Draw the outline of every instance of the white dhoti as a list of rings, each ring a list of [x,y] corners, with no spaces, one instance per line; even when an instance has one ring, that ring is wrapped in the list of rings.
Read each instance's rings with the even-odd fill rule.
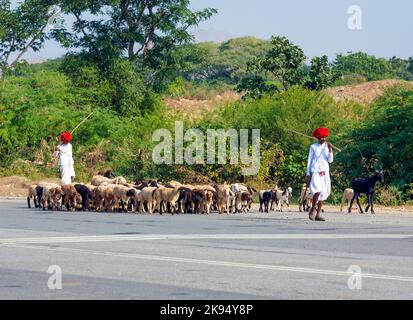
[[[70,165],[68,166],[60,166],[61,176],[61,183],[62,185],[71,184],[72,182],[72,181],[71,177],[75,177],[74,167]]]
[[[312,176],[310,184],[310,189],[313,196],[315,194],[320,192],[319,201],[324,201],[328,198],[331,193],[331,182],[329,172],[325,172],[325,174],[321,175],[317,172],[318,173],[313,173]]]

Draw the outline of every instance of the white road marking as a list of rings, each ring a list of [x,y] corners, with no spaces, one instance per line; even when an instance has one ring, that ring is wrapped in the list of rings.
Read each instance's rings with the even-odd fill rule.
[[[188,258],[141,254],[112,252],[108,251],[99,251],[83,249],[67,248],[55,248],[40,246],[34,246],[19,244],[3,244],[3,246],[17,248],[42,250],[58,252],[64,252],[81,254],[116,257],[145,260],[156,261],[195,264],[210,265],[222,267],[241,268],[275,271],[290,272],[302,273],[348,277],[353,274],[346,271],[298,267],[294,267],[278,265],[256,264],[237,262],[213,260],[208,260]],[[362,273],[362,277],[363,279],[367,278],[379,280],[387,280],[407,282],[413,282],[413,277],[393,275],[366,273]]]
[[[15,238],[6,238],[0,239],[0,244],[29,243],[41,244],[62,243],[74,243],[97,242],[130,241],[170,240],[296,240],[319,239],[408,239],[413,238],[413,234],[168,234],[149,234],[147,235],[109,235],[75,236],[53,237]]]

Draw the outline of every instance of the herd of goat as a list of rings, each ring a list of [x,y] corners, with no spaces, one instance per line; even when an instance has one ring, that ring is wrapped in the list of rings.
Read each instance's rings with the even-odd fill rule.
[[[172,181],[166,184],[161,184],[157,181],[128,183],[124,177],[113,177],[107,173],[100,173],[92,178],[92,181],[88,184],[75,183],[61,186],[57,184],[44,182],[29,186],[27,198],[28,207],[31,208],[32,199],[36,208],[55,210],[61,210],[65,207],[67,211],[126,212],[170,213],[175,214],[190,213],[195,214],[199,213],[208,214],[217,210],[220,214],[227,213],[246,213],[250,211],[254,195],[258,194],[260,205],[259,212],[282,211],[284,203],[291,212],[289,202],[292,197],[293,190],[290,186],[284,190],[275,189],[258,191],[252,187],[239,183],[234,184],[190,185]],[[353,180],[353,189],[346,189],[343,195],[342,208],[345,200],[349,203],[348,208],[350,212],[352,203],[356,198],[359,205],[359,193],[366,190],[357,191],[361,182],[355,180],[356,185]],[[313,199],[309,189],[303,184],[299,200],[299,211],[309,211]],[[368,196],[369,203],[373,199]],[[373,189],[378,179],[375,179]]]
[[[53,183],[43,182],[29,186],[27,200],[28,205],[30,209],[32,199],[36,208],[54,210],[81,211],[133,212],[164,213],[198,213],[207,214],[217,210],[220,214],[227,213],[245,213],[250,212],[254,194],[258,193],[261,205],[259,211],[280,210],[285,203],[289,208],[289,201],[292,196],[292,189],[280,190],[266,190],[258,192],[252,187],[237,183],[237,184],[190,185],[172,181],[166,184],[161,184],[157,181],[128,183],[125,178],[121,177],[110,178],[103,175],[95,175],[89,184],[74,183],[61,186]]]

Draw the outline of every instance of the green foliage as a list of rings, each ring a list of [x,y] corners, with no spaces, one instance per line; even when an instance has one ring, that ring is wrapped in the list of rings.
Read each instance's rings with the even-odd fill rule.
[[[401,87],[389,91],[386,95],[380,98],[370,110],[366,120],[342,137],[348,141],[348,146],[343,153],[339,155],[339,161],[341,164],[341,169],[345,176],[349,179],[359,176],[365,176],[370,174],[376,170],[385,169],[387,173],[387,180],[401,191],[406,192],[413,180],[413,123],[411,120],[413,117],[413,90]]]
[[[30,49],[34,51],[40,50],[44,42],[51,37],[51,33],[46,28],[50,19],[53,15],[49,7],[57,1],[33,0],[28,0],[22,1],[17,4],[12,6],[10,0],[0,0],[0,64],[1,72],[5,73],[6,69],[14,67],[20,60],[25,52]],[[56,18],[54,31],[60,30],[62,21]]]
[[[332,84],[336,79],[338,75],[329,62],[327,56],[318,57],[314,57],[309,68],[305,65],[306,57],[302,49],[292,43],[286,37],[272,37],[271,42],[271,47],[263,57],[254,57],[247,62],[247,74],[242,78],[237,87],[237,92],[245,92],[247,97],[260,98],[265,94],[274,94],[282,90],[287,90],[294,85],[300,85],[312,90],[321,90]]]
[[[200,51],[199,55],[202,59],[189,70],[184,75],[186,79],[196,81],[221,81],[225,83],[234,84],[238,83],[247,71],[247,62],[254,57],[258,57],[262,56],[270,49],[271,45],[269,41],[262,40],[252,37],[243,37],[241,38],[232,39],[221,44],[210,42],[201,43],[196,45]]]
[[[379,204],[386,206],[398,206],[402,204],[403,203],[402,194],[396,186],[391,185],[387,187],[379,187],[377,191],[376,199]]]
[[[327,55],[320,57],[314,57],[312,60],[308,78],[304,86],[312,90],[321,90],[329,86],[337,80],[338,74],[329,63]]]
[[[411,57],[407,60],[395,57],[392,57],[389,61],[395,77],[409,81],[413,81],[413,57]]]
[[[337,71],[344,75],[351,74],[360,75],[364,77],[369,81],[380,80],[390,78],[392,78],[393,74],[392,68],[390,63],[386,59],[382,58],[377,58],[374,56],[361,52],[355,53],[350,53],[346,55],[338,54],[334,62],[334,66]]]
[[[302,49],[292,43],[286,37],[272,37],[271,42],[272,47],[266,54],[264,58],[258,61],[258,69],[268,72],[276,79],[281,82],[285,90],[289,89],[293,85],[298,85],[302,84],[303,78],[303,72],[302,68],[306,58]]]
[[[211,17],[217,10],[209,8],[197,11],[190,9],[190,0],[163,0],[129,1],[116,0],[102,1],[71,1],[61,1],[60,5],[64,13],[73,17],[75,21],[71,28],[65,25],[65,29],[55,33],[55,39],[73,49],[79,51],[97,64],[101,70],[113,65],[113,61],[126,60],[134,64],[141,75],[149,72],[151,76],[148,83],[157,86],[161,85],[164,78],[177,62],[186,60],[177,58],[175,52],[180,46],[191,42],[192,36],[188,29]]]
[[[13,168],[15,173],[29,174],[36,176],[39,172],[49,175],[56,175],[56,169],[47,166],[51,159],[51,154],[58,141],[59,132],[73,128],[93,110],[93,115],[74,135],[74,150],[76,161],[76,170],[79,176],[86,180],[100,168],[110,166],[117,172],[127,175],[132,178],[139,176],[144,176],[150,172],[156,173],[158,169],[151,160],[151,135],[154,130],[161,127],[167,127],[172,119],[163,117],[163,106],[158,97],[150,92],[142,98],[141,109],[147,111],[142,114],[125,116],[97,104],[94,96],[89,94],[89,90],[78,88],[64,74],[54,71],[41,70],[26,74],[22,76],[8,76],[0,95],[0,161],[3,173],[8,172],[5,168]],[[35,173],[25,161],[44,164],[39,165]]]
[[[103,70],[100,70],[98,66],[92,61],[85,57],[73,55],[67,55],[64,59],[60,68],[72,81],[75,86],[82,92],[81,96],[94,100],[97,105],[110,108],[118,113],[122,115],[135,115],[146,111],[151,108],[147,105],[141,106],[147,93],[145,81],[136,69],[132,63],[126,60],[115,60]]]

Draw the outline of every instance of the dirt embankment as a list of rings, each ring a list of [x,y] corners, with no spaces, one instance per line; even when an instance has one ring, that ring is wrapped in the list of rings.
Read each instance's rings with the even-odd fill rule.
[[[237,101],[241,99],[242,95],[238,93],[231,91],[227,91],[207,100],[181,98],[177,99],[167,98],[165,102],[166,102],[167,108],[174,113],[180,113],[190,118],[188,119],[195,119],[202,115],[204,112],[208,112],[213,111],[215,108],[226,105],[225,104]]]
[[[383,94],[388,89],[393,87],[397,85],[408,85],[413,86],[413,83],[401,80],[389,79],[385,80],[369,82],[353,85],[333,87],[326,89],[325,92],[334,98],[337,102],[352,101],[357,102],[366,105],[370,104]]]
[[[367,82],[354,85],[332,87],[324,90],[325,92],[334,98],[338,102],[352,101],[367,105],[372,103],[388,89],[397,85],[408,85],[413,86],[413,82],[409,82],[395,79],[388,79],[379,81]],[[228,103],[241,100],[242,95],[229,90],[210,99],[204,100],[193,98],[194,99],[181,98],[177,99],[169,98],[166,99],[166,103],[167,107],[171,112],[183,114],[190,119],[195,119],[202,115],[205,112],[210,112]]]
[[[18,176],[12,176],[8,177],[0,177],[0,197],[27,197],[27,190],[30,185],[39,183],[40,181],[47,182],[60,183],[59,179],[49,178],[34,181],[30,181],[27,178]]]

